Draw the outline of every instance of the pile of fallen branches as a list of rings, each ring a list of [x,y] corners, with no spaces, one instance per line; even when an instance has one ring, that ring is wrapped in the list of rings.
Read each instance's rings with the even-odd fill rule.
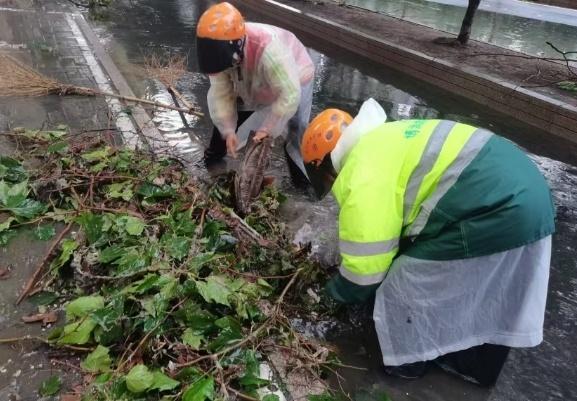
[[[25,168],[19,156],[0,158],[0,243],[6,244],[24,227],[33,227],[37,238],[51,242],[49,249],[20,293],[19,301],[32,297],[53,320],[56,315],[65,320],[42,341],[52,347],[65,347],[84,354],[79,367],[91,378],[81,386],[84,401],[119,400],[223,400],[236,399],[272,401],[279,398],[266,390],[271,383],[260,375],[261,364],[273,353],[284,355],[288,371],[298,370],[316,379],[325,367],[330,369],[335,363],[325,346],[294,331],[290,326],[289,311],[303,309],[308,288],[325,276],[321,268],[307,258],[307,250],[293,246],[275,214],[283,197],[273,189],[266,189],[245,219],[239,218],[231,208],[233,202],[227,178],[209,187],[202,186],[177,163],[142,152],[115,147],[93,133],[71,136],[65,127],[50,131],[17,131],[6,134],[17,143],[23,157],[34,157],[39,168]],[[43,315],[35,315],[33,321],[43,322]]]

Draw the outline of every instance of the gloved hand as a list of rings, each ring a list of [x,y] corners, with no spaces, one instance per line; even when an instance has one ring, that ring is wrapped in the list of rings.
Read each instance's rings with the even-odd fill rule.
[[[228,154],[232,157],[235,158],[237,157],[237,153],[236,151],[238,144],[238,138],[235,132],[231,134],[229,134],[226,138],[226,145]]]

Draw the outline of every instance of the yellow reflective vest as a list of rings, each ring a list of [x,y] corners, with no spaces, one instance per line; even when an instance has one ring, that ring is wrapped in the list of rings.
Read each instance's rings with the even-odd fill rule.
[[[401,246],[403,254],[414,250],[414,256],[426,259],[455,259],[479,256],[513,248],[542,238],[554,231],[553,217],[554,211],[549,190],[541,174],[529,159],[512,143],[486,130],[448,120],[405,120],[385,124],[361,137],[358,142],[347,154],[332,190],[340,207],[339,222],[339,237],[342,260],[340,275],[356,285],[369,286],[381,283]]]

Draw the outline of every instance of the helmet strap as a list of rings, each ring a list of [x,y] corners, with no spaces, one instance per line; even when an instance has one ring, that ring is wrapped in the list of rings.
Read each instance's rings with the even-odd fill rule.
[[[329,152],[320,163],[309,163],[305,164],[305,168],[310,181],[318,198],[321,199],[330,191],[337,176],[337,172],[333,166],[330,154]]]

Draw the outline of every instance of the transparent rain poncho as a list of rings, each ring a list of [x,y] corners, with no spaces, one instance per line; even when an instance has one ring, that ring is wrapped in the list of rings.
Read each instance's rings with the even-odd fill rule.
[[[251,120],[258,121],[257,126],[252,127],[255,131],[262,130],[276,137],[284,133],[288,121],[294,116],[302,101],[302,87],[311,83],[314,73],[314,65],[305,47],[290,31],[264,24],[246,23],[247,35],[244,51],[244,58],[240,66],[210,76],[211,85],[208,94],[208,103],[211,119],[224,137],[236,132],[237,122],[237,98],[242,99],[242,109],[256,111],[260,114]]]
[[[475,258],[441,261],[417,259],[402,255],[393,262],[387,275],[376,293],[373,317],[385,366],[393,366],[420,361],[432,360],[442,355],[487,343],[516,347],[532,347],[542,342],[551,253],[551,235],[538,241],[507,251]]]

